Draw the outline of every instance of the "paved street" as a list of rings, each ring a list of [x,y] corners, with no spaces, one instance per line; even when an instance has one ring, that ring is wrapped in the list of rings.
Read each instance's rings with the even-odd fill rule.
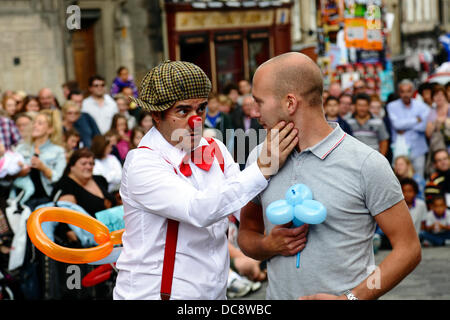
[[[418,267],[405,279],[396,287],[379,300],[450,300],[450,247],[444,247],[442,248],[424,248],[422,251],[422,260]],[[265,300],[265,290],[267,286],[267,281],[259,291],[243,298],[242,300]],[[382,250],[375,255],[377,265],[391,252],[387,250]]]

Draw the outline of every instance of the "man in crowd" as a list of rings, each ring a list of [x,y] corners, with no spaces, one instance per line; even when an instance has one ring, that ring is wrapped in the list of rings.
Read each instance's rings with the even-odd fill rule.
[[[139,99],[131,98],[143,109],[151,112],[155,125],[142,139],[138,148],[130,151],[125,161],[120,192],[124,207],[125,231],[122,238],[123,249],[116,265],[119,270],[114,295],[115,299],[200,299],[225,299],[229,267],[228,241],[226,235],[229,214],[239,215],[239,209],[267,186],[267,179],[274,175],[298,142],[293,124],[279,123],[268,135],[261,155],[255,163],[241,172],[224,145],[218,140],[205,140],[201,134],[201,126],[205,119],[207,99],[211,89],[211,84],[205,73],[195,64],[178,61],[166,61],[151,70],[142,80]],[[296,242],[305,238],[301,227],[297,231]]]
[[[55,97],[51,89],[47,88],[44,88],[39,91],[38,96],[39,102],[41,106],[41,110],[48,109],[59,109],[56,102]]]
[[[242,209],[238,239],[241,250],[247,255],[257,260],[268,260],[268,299],[294,299],[300,297],[304,299],[376,299],[393,288],[416,267],[421,258],[420,243],[398,181],[385,157],[347,134],[337,124],[325,122],[322,105],[323,78],[319,67],[308,57],[299,53],[287,53],[271,59],[258,68],[253,79],[253,95],[258,105],[253,114],[268,130],[281,120],[292,121],[299,130],[299,144],[278,174],[272,177],[268,187],[256,198]],[[309,226],[307,246],[301,252],[300,267],[296,268],[296,254],[300,251],[294,246],[286,246],[286,239],[280,236],[281,232],[291,231],[290,225],[273,226],[266,217],[266,209],[270,203],[284,198],[289,187],[299,183],[305,184],[312,192],[313,198],[323,204],[327,211],[327,218],[322,224]],[[376,269],[372,239],[377,223],[392,243],[393,250]],[[255,161],[257,154],[255,149],[249,157],[249,165]]]
[[[95,121],[99,129],[101,134],[105,134],[109,130],[111,126],[113,116],[118,112],[118,108],[116,103],[112,97],[106,94],[105,85],[105,81],[103,77],[97,75],[93,76],[89,79],[89,88],[90,96],[83,100],[82,107],[82,112],[88,113]]]
[[[398,87],[400,98],[392,102],[387,105],[387,110],[392,127],[391,130],[392,143],[395,144],[399,136],[403,134],[407,146],[410,150],[409,158],[411,159],[415,172],[422,177],[424,177],[426,154],[428,151],[428,145],[426,139],[425,132],[427,124],[427,118],[430,111],[430,108],[422,102],[412,98],[414,93],[414,84],[408,80],[404,80],[399,83]]]
[[[386,156],[389,148],[389,134],[382,119],[374,117],[369,111],[371,99],[367,94],[359,94],[354,97],[355,112],[353,116],[349,119],[347,121],[353,133],[353,136],[357,139],[378,151],[383,155]]]
[[[345,120],[351,117],[353,112],[352,108],[353,104],[353,99],[352,95],[347,93],[344,93],[339,96],[339,116],[343,119]]]

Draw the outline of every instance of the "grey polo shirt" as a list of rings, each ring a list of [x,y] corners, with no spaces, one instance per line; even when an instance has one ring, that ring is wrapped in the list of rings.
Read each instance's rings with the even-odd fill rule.
[[[360,124],[353,116],[346,120],[351,128],[353,133],[354,137],[364,143],[376,150],[379,151],[379,143],[382,141],[388,140],[390,136],[382,119],[373,117],[363,124]]]
[[[268,280],[267,299],[296,299],[301,296],[322,293],[341,295],[345,290],[354,288],[372,272],[375,264],[372,240],[376,225],[374,217],[403,200],[403,196],[400,185],[387,160],[378,152],[345,133],[336,123],[329,123],[334,129],[326,138],[316,145],[301,152],[294,151],[276,176],[272,177],[268,186],[253,202],[262,205],[264,218],[265,230],[268,234],[274,226],[266,218],[265,211],[269,204],[277,200],[284,199],[287,189],[296,184],[303,183],[312,190],[314,199],[321,202],[327,209],[327,218],[322,224],[310,226],[306,248],[301,253],[299,270],[296,266],[296,256],[286,257],[277,255],[268,261]],[[258,147],[249,155],[248,163],[256,162]]]

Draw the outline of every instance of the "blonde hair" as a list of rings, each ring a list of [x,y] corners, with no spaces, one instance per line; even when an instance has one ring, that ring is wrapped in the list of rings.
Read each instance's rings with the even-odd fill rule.
[[[406,174],[408,178],[413,178],[414,174],[414,169],[411,160],[406,156],[398,156],[394,161],[394,169],[396,164],[398,160],[404,160],[408,168],[407,172]]]
[[[63,117],[64,116],[65,116],[69,108],[73,108],[71,107],[77,108],[78,111],[82,111],[81,110],[80,106],[73,101],[69,100],[63,104],[63,105],[61,109]]]
[[[63,138],[62,129],[62,124],[61,115],[60,111],[56,109],[53,110],[47,109],[43,110],[42,110],[36,115],[35,120],[37,116],[42,115],[46,116],[47,122],[49,126],[53,129],[51,134],[50,135],[49,140],[54,144],[62,146],[63,145],[63,141],[62,136]]]

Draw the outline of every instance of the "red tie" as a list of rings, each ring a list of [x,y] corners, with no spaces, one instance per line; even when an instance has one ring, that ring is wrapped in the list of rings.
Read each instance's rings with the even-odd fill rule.
[[[206,145],[198,148],[193,151],[185,156],[182,161],[180,165],[180,171],[184,176],[188,177],[192,175],[192,171],[188,162],[189,162],[189,157],[193,163],[202,170],[209,171],[213,163],[215,154],[215,148],[210,145]]]

